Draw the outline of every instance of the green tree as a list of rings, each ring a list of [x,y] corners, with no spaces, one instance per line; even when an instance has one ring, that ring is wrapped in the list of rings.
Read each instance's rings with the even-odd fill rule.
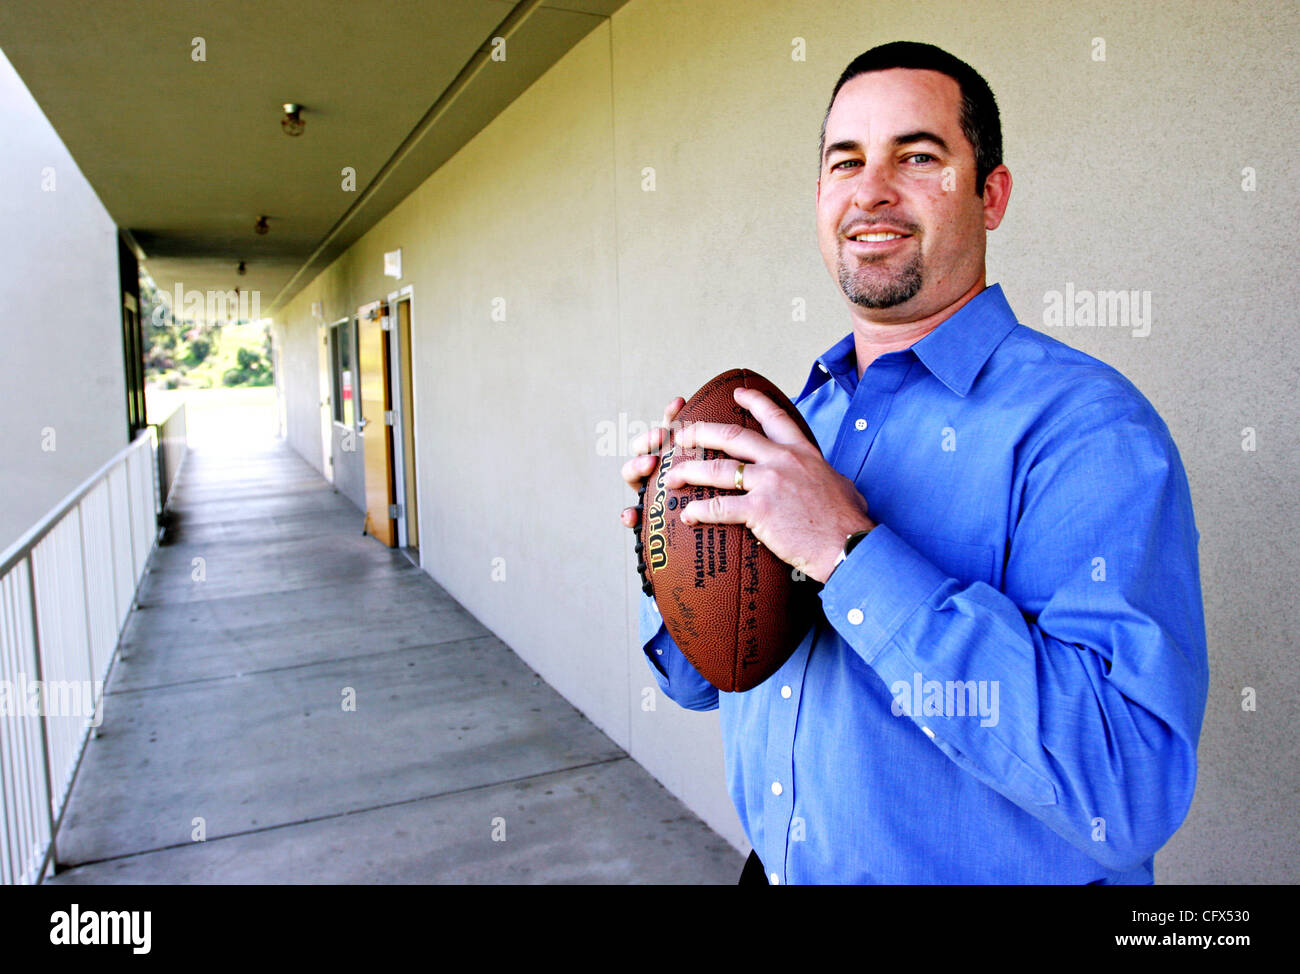
[[[256,386],[269,385],[273,380],[268,362],[255,348],[241,347],[236,352],[237,367],[229,369],[223,374],[223,384],[227,386],[249,385]]]
[[[200,365],[208,356],[212,350],[212,342],[205,338],[200,336],[192,339],[189,344],[189,352],[185,360],[192,366]]]

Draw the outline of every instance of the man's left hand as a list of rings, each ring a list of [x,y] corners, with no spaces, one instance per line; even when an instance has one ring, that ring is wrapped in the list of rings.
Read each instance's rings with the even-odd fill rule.
[[[742,523],[776,556],[817,581],[826,582],[849,534],[876,526],[867,515],[867,503],[851,481],[829,466],[816,444],[807,439],[797,423],[760,391],[742,388],[735,389],[734,399],[761,423],[763,433],[736,425],[701,422],[691,424],[676,435],[684,448],[708,448],[728,455],[710,460],[676,461],[665,475],[665,486],[674,490],[688,484],[734,490],[739,463],[743,461],[743,493],[693,501],[681,508],[683,523]]]

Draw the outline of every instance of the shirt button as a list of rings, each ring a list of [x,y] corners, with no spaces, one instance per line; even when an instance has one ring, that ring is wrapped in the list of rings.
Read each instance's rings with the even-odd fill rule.
[[[656,649],[656,651],[657,655],[662,656],[663,654],[663,650],[661,649]]]
[[[865,430],[867,428],[868,424],[866,420],[862,418],[860,418],[855,421],[855,426],[856,430],[861,431]]]
[[[791,697],[792,693],[792,688],[787,685],[782,687],[780,692],[782,697],[787,699]]]
[[[922,729],[925,734],[931,739],[934,739],[936,736],[932,730],[925,726],[923,726]]]
[[[779,875],[773,871],[769,877],[771,885],[780,885],[780,880]]]
[[[771,786],[772,793],[777,796],[781,795],[783,791],[782,785],[778,782],[773,782]]]
[[[819,370],[825,374],[829,374],[828,370],[826,366],[820,362],[818,362],[818,366]]]
[[[865,617],[859,608],[853,608],[847,612],[847,619],[851,625],[860,625]]]

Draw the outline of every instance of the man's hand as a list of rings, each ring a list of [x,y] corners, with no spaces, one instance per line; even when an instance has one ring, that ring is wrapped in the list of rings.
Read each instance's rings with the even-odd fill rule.
[[[623,479],[634,491],[639,491],[644,483],[652,476],[659,462],[659,454],[664,444],[668,430],[672,429],[673,421],[685,403],[684,397],[677,397],[665,408],[663,425],[633,439],[630,445],[634,456],[624,464],[621,470]],[[627,527],[635,529],[640,524],[636,507],[623,509],[621,516],[622,523]]]
[[[693,501],[681,509],[684,523],[742,523],[779,558],[820,582],[826,582],[849,534],[876,526],[867,515],[867,504],[852,482],[829,466],[816,444],[808,440],[796,422],[759,391],[741,388],[735,390],[734,399],[760,422],[762,433],[732,424],[693,423],[678,433],[678,441],[686,448],[699,447],[722,451],[729,456],[710,460],[676,461],[665,476],[666,487],[676,489],[689,484],[734,490],[739,462],[744,461],[743,494]]]

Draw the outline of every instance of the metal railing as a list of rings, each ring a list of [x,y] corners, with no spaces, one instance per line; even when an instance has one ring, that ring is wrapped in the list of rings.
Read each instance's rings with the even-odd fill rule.
[[[57,864],[56,839],[70,789],[89,736],[102,722],[104,684],[118,653],[120,636],[156,541],[160,499],[155,431],[142,432],[0,556],[0,834],[0,884],[40,883]],[[181,455],[185,446],[181,413]]]
[[[160,511],[165,507],[187,449],[187,417],[185,405],[182,401],[161,423],[151,424],[156,430],[158,477]]]

